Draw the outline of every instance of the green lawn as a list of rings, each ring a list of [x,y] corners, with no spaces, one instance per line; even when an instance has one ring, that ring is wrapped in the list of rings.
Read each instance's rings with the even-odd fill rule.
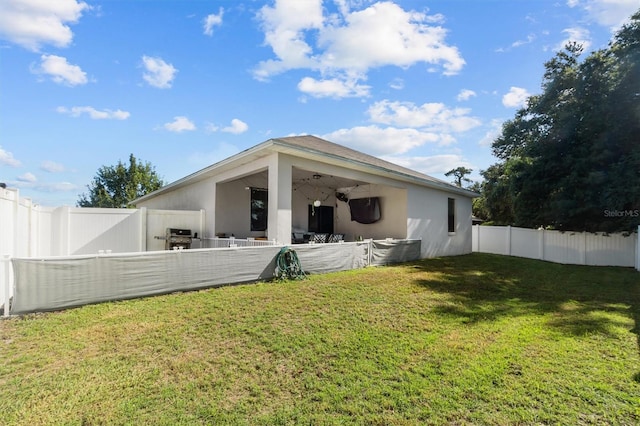
[[[632,269],[571,266],[482,254],[464,256],[426,260],[400,265],[313,276],[303,281],[261,283],[96,305],[60,312],[27,316],[0,322],[0,424],[319,424],[407,425],[420,424],[492,425],[535,424],[640,424],[640,274]]]

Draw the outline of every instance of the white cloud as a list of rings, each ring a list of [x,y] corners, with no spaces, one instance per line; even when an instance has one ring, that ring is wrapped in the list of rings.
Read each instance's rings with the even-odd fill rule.
[[[246,132],[248,129],[248,125],[242,121],[238,119],[232,119],[231,124],[231,125],[222,129],[223,132],[231,133],[236,134],[240,134]]]
[[[361,126],[348,129],[339,129],[321,137],[368,153],[372,155],[395,155],[404,153],[412,149],[423,145],[427,143],[436,143],[440,141],[439,135],[434,133],[421,131],[416,129],[405,128],[401,129],[392,127],[383,128],[373,125],[369,126]]]
[[[46,171],[50,173],[60,173],[65,171],[66,170],[64,166],[62,164],[47,160],[47,161],[42,162],[40,166],[40,169]]]
[[[588,51],[591,45],[590,33],[587,29],[579,27],[575,27],[571,28],[563,29],[562,33],[566,35],[566,38],[559,42],[556,46],[554,50],[558,51],[563,49],[569,43],[575,42],[581,45],[585,52]]]
[[[68,63],[66,58],[55,55],[42,55],[40,65],[36,68],[32,68],[32,72],[50,76],[53,81],[59,84],[70,86],[85,85],[88,81],[86,74],[79,66]]]
[[[637,11],[639,6],[637,0],[568,0],[566,4],[570,7],[580,7],[584,9],[591,18],[601,26],[609,27],[613,31],[617,30],[628,20],[631,15]]]
[[[21,188],[28,188],[40,192],[52,193],[57,192],[67,192],[78,191],[82,189],[82,186],[74,184],[67,182],[40,182],[34,181],[22,180],[21,181],[19,177],[17,181],[11,182],[14,187]]]
[[[442,15],[429,16],[425,13],[404,10],[393,2],[378,2],[362,10],[350,11],[350,7],[359,6],[360,2],[338,1],[340,14],[323,16],[322,0],[277,0],[274,7],[264,6],[257,15],[265,34],[265,44],[271,47],[275,58],[260,62],[254,71],[254,78],[265,80],[274,75],[293,69],[307,69],[320,72],[323,78],[314,82],[329,82],[333,85],[340,86],[340,90],[314,87],[320,93],[346,93],[349,97],[358,93],[362,96],[369,94],[357,85],[358,80],[365,79],[368,71],[373,68],[388,66],[409,67],[420,62],[440,67],[445,75],[458,73],[465,63],[457,48],[444,43],[447,31],[437,24],[442,23]],[[345,86],[361,89],[355,91],[343,90]]]
[[[0,5],[0,37],[22,46],[33,51],[38,51],[42,45],[49,44],[59,47],[67,47],[73,39],[73,33],[68,24],[77,23],[83,12],[92,8],[87,3],[74,0],[53,0],[45,1],[25,0],[1,0]]]
[[[512,43],[511,46],[512,48],[516,48],[524,45],[532,43],[536,38],[535,34],[529,34],[525,40],[518,40]]]
[[[475,117],[469,116],[470,110],[465,108],[449,108],[441,103],[428,103],[418,106],[410,102],[401,102],[384,100],[375,103],[371,105],[368,111],[372,122],[403,127],[407,127],[422,128],[433,132],[456,133],[465,132],[480,125],[481,121]]]
[[[505,107],[513,108],[517,108],[524,107],[530,94],[526,89],[512,86],[509,92],[502,97],[502,102]]]
[[[130,113],[119,109],[114,111],[107,109],[101,111],[89,106],[76,106],[69,108],[61,106],[55,110],[59,113],[68,115],[72,117],[78,117],[83,114],[87,114],[92,119],[98,120],[103,119],[109,119],[124,120],[130,118]]]
[[[343,80],[335,78],[331,79],[317,80],[310,77],[305,77],[298,83],[298,89],[302,92],[317,98],[328,97],[334,98],[357,97],[369,96],[370,86],[362,85],[357,84],[357,80]]]
[[[459,101],[466,101],[473,97],[477,96],[476,92],[472,90],[466,89],[462,89],[464,90],[461,90],[456,99]]]
[[[34,183],[38,180],[37,179],[35,175],[29,172],[27,172],[22,175],[17,177],[17,180],[21,182]]]
[[[19,167],[21,166],[21,162],[19,160],[15,159],[12,153],[5,150],[0,146],[0,163],[1,165],[5,165],[13,167]]]
[[[322,67],[326,69],[346,69],[365,72],[370,68],[390,65],[406,67],[422,62],[434,65],[442,65],[444,74],[456,74],[461,70],[465,63],[456,47],[447,45],[444,41],[447,31],[440,26],[428,25],[434,21],[424,13],[404,10],[393,2],[378,2],[363,10],[352,12],[344,17],[344,25],[329,25],[320,31],[318,46],[325,49],[322,55]]]
[[[494,141],[500,136],[502,132],[502,128],[504,121],[499,119],[493,119],[490,123],[488,130],[478,144],[481,146],[491,146]]]
[[[266,79],[273,75],[290,69],[301,68],[317,68],[317,61],[311,58],[312,49],[304,39],[304,30],[319,30],[322,26],[324,20],[321,0],[310,0],[306,1],[292,0],[276,0],[274,7],[263,6],[257,15],[265,34],[265,44],[269,45],[278,59],[260,62],[253,75],[258,79]]]
[[[197,129],[194,123],[190,121],[187,117],[183,116],[176,116],[172,122],[166,123],[164,124],[164,128],[169,131],[179,133],[185,131],[192,131]]]
[[[403,79],[399,78],[395,78],[389,85],[389,87],[395,90],[400,90],[404,88],[405,84]]]
[[[501,47],[496,49],[496,53],[497,52],[501,53],[510,51],[512,49],[520,47],[524,45],[529,44],[536,40],[536,35],[534,34],[529,34],[525,40],[517,40],[511,44],[508,48],[505,48]]]
[[[213,36],[213,29],[214,27],[222,25],[223,19],[222,20],[224,11],[222,7],[221,7],[218,14],[209,14],[204,20],[204,34],[209,36]]]
[[[171,64],[166,63],[164,60],[158,57],[150,57],[146,55],[142,57],[143,65],[146,71],[143,74],[143,79],[150,85],[157,88],[170,88],[178,70]]]
[[[219,126],[218,126],[213,123],[207,122],[205,126],[205,131],[208,133],[213,133],[219,130]]]
[[[402,157],[394,156],[384,157],[384,159],[391,162],[410,169],[418,171],[425,174],[429,174],[444,173],[457,167],[463,167],[472,168],[472,165],[460,155],[454,154],[445,154],[441,155],[418,157]]]

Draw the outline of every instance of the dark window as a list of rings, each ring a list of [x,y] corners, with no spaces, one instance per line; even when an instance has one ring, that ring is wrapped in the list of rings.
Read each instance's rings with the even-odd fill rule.
[[[266,189],[251,188],[251,231],[264,231],[267,229],[268,197],[268,193]]]
[[[448,198],[448,232],[452,233],[455,232],[455,199],[451,198]]]

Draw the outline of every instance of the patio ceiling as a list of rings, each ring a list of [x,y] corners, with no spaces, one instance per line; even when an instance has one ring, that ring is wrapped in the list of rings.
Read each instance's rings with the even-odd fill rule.
[[[292,183],[294,188],[302,186],[307,184],[313,186],[335,189],[342,188],[347,188],[369,184],[367,182],[331,175],[314,172],[294,167],[292,171]]]

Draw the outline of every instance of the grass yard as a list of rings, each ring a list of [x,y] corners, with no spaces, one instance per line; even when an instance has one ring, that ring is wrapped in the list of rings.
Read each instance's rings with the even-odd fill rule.
[[[567,266],[531,260],[480,254],[427,260],[392,266],[313,276],[304,281],[260,283],[91,306],[0,321],[0,423],[29,425],[58,424],[241,424],[350,424],[385,425],[444,424],[468,425],[559,424],[640,424],[640,274],[632,269]]]

